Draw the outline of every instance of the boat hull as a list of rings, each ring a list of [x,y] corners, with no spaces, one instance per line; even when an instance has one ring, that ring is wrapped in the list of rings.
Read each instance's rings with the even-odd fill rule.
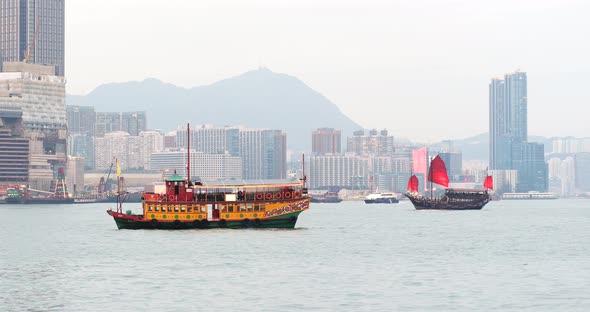
[[[339,198],[333,199],[324,199],[316,198],[312,197],[311,199],[311,203],[339,203],[343,200]]]
[[[54,199],[28,198],[30,199],[24,198],[7,198],[6,201],[7,204],[23,204],[27,205],[42,204],[73,204],[74,202],[74,198]]]
[[[382,198],[378,199],[366,199],[363,201],[367,204],[386,204],[399,203],[399,200],[395,198]]]
[[[413,204],[416,210],[481,210],[490,200],[489,198],[481,201],[467,202],[457,203],[459,202],[447,202],[429,198],[425,197],[418,197],[406,194],[405,195]]]
[[[214,220],[205,220],[183,221],[179,220],[159,221],[143,219],[142,215],[127,215],[110,210],[106,212],[113,217],[118,229],[151,229],[174,230],[201,229],[230,228],[281,228],[290,229],[294,228],[299,215],[303,211],[299,211],[278,216],[273,218],[261,219],[226,220],[222,219]]]

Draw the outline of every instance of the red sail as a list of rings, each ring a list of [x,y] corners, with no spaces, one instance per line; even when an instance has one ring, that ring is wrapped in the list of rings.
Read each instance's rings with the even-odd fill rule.
[[[443,186],[448,188],[449,180],[445,164],[443,160],[438,155],[431,161],[429,173],[428,180],[432,182]]]
[[[484,188],[491,189],[493,189],[493,180],[492,176],[488,175],[485,179],[483,184]]]
[[[409,180],[408,182],[407,189],[410,192],[418,192],[418,187],[419,183],[418,178],[414,175],[412,175]]]

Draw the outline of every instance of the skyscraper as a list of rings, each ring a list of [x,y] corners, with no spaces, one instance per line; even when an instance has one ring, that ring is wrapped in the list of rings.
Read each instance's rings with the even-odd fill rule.
[[[527,142],[527,77],[525,72],[518,71],[505,75],[504,80],[496,78],[491,81],[489,87],[489,125],[490,147],[490,170],[517,170],[517,190],[522,192],[533,191],[546,191],[548,186],[547,166],[544,160],[544,144],[532,143]]]
[[[35,64],[55,66],[56,76],[64,76],[65,72],[65,0],[0,0],[0,67],[3,62],[14,62],[23,61]]]

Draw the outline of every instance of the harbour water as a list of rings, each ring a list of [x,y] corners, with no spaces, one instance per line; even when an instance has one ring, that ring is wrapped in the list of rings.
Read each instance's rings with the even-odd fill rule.
[[[315,204],[300,216],[296,230],[197,230],[175,231],[153,230],[117,230],[113,221],[105,212],[111,204],[22,206],[0,205],[0,311],[371,311],[590,311],[590,200],[554,200],[550,201],[493,201],[480,211],[415,211],[409,203],[367,205],[361,202],[344,202],[337,204]],[[139,204],[128,204],[127,209],[139,210]]]

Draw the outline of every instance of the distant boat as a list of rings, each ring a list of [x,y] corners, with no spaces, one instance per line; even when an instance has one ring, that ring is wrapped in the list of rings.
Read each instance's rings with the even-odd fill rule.
[[[446,166],[443,160],[437,155],[431,162],[427,180],[430,181],[430,196],[418,193],[418,178],[413,174],[408,181],[408,190],[404,195],[409,198],[416,210],[426,209],[439,210],[481,210],[491,199],[488,189],[493,189],[493,182],[492,177],[488,175],[484,182],[485,190],[467,189],[458,189],[448,188],[449,180],[447,173]],[[441,185],[445,187],[445,195],[438,197],[433,197],[433,183]]]
[[[338,203],[342,201],[342,200],[336,192],[324,192],[326,193],[316,194],[310,194],[311,202],[314,203]]]
[[[372,193],[367,196],[364,200],[364,202],[368,204],[379,203],[384,203],[388,204],[395,203],[399,203],[399,199],[397,198],[396,194],[392,193]]]
[[[530,191],[532,192],[524,193],[505,193],[502,195],[502,199],[505,200],[548,200],[557,199],[556,195],[552,193]]]

